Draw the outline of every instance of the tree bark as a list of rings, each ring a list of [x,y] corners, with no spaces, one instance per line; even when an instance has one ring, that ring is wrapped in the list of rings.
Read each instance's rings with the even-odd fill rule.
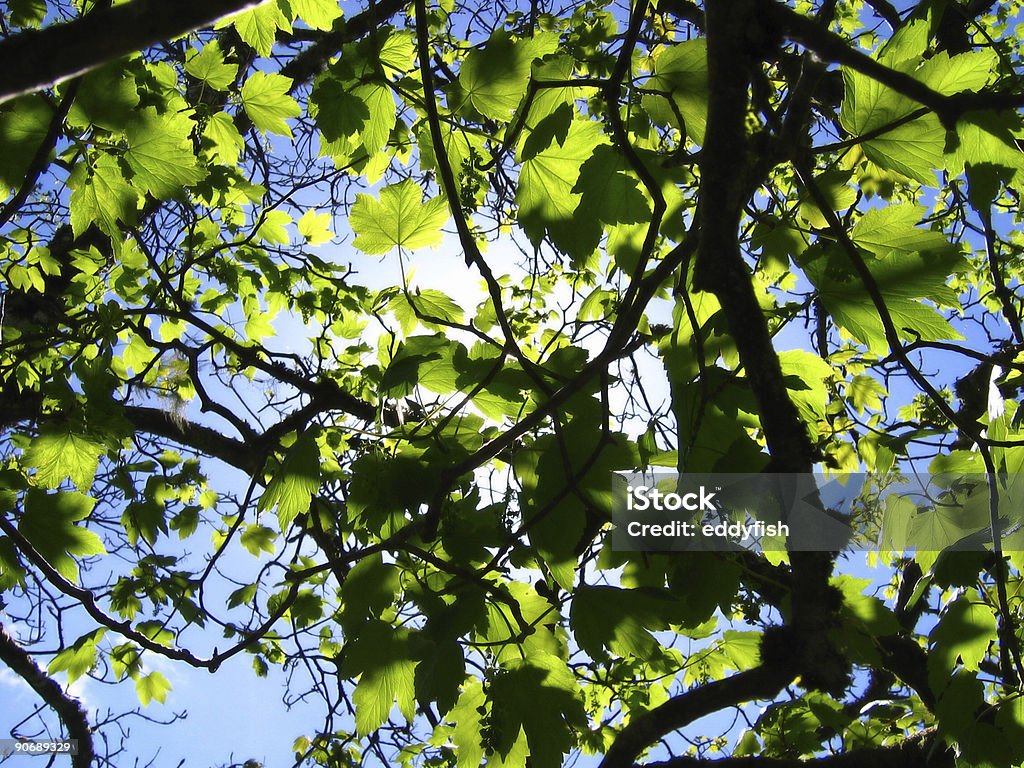
[[[120,57],[207,26],[228,15],[258,5],[260,0],[134,0],[127,4],[95,11],[72,21],[36,30],[27,30],[0,42],[0,60],[5,64],[0,70],[0,103],[62,82],[90,71]]]

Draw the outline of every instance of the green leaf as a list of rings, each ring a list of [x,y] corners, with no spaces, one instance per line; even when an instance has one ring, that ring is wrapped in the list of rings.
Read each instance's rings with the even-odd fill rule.
[[[932,340],[963,338],[936,310],[920,301],[923,297],[942,305],[956,304],[956,295],[946,284],[949,275],[964,269],[962,258],[954,250],[946,248],[944,252],[923,254],[894,251],[885,257],[871,260],[867,264],[882,294],[898,335],[902,338]],[[826,253],[803,264],[806,274],[819,290],[822,301],[835,322],[874,352],[884,352],[888,345],[879,315],[860,279],[852,274],[848,258],[836,249],[828,249]]]
[[[879,381],[867,375],[857,374],[847,384],[845,393],[847,398],[859,414],[863,415],[865,409],[880,410],[882,405],[881,398],[887,396],[887,390]]]
[[[581,195],[578,217],[583,221],[592,217],[608,225],[639,223],[649,221],[651,212],[647,196],[640,190],[639,181],[620,153],[609,145],[598,145],[589,159],[584,163],[572,192]]]
[[[921,228],[916,225],[927,214],[923,208],[909,203],[903,203],[867,210],[850,231],[851,238],[860,247],[880,257],[896,252],[902,253],[915,252],[923,253],[932,252],[943,252],[948,253],[954,248],[943,233]]]
[[[709,552],[692,552],[679,559],[669,575],[669,584],[674,595],[678,597],[682,609],[676,622],[691,631],[713,618],[716,612],[720,610],[728,614],[739,586],[740,570],[734,562]]]
[[[90,170],[81,165],[73,171],[68,183],[72,186],[70,219],[74,235],[79,236],[93,224],[117,243],[121,238],[119,223],[130,225],[135,221],[140,193],[124,179],[120,165],[114,157],[103,153]]]
[[[914,72],[914,76],[936,91],[945,95],[952,95],[966,91],[977,91],[985,87],[992,79],[999,61],[997,52],[989,47],[982,50],[967,52],[950,57],[948,51],[940,51],[926,61]]]
[[[413,67],[416,53],[416,44],[415,35],[411,30],[390,28],[387,32],[387,38],[381,43],[378,54],[378,59],[386,74],[390,76],[396,72],[405,73]]]
[[[408,630],[396,629],[381,621],[370,621],[347,647],[342,672],[347,677],[360,676],[352,697],[356,710],[356,731],[363,735],[374,732],[387,720],[396,701],[403,716],[411,721],[415,714],[415,671],[417,663],[411,656]]]
[[[307,432],[300,435],[289,449],[281,465],[272,478],[259,502],[259,510],[266,510],[276,507],[280,530],[285,531],[298,514],[308,511],[313,495],[320,489],[320,452],[313,432]]]
[[[386,253],[395,247],[411,250],[438,244],[443,236],[441,228],[449,218],[448,202],[442,197],[432,198],[423,203],[421,187],[410,179],[385,187],[377,200],[368,195],[359,194],[351,211],[349,223],[356,236],[353,245],[365,253],[373,255]]]
[[[215,90],[228,90],[234,83],[238,68],[237,64],[226,63],[218,41],[212,41],[204,46],[200,52],[191,47],[186,53],[186,61],[184,67],[186,72]]]
[[[80,490],[86,490],[91,486],[97,470],[100,456],[106,451],[102,445],[65,427],[49,427],[33,440],[25,455],[25,460],[28,466],[36,469],[35,480],[36,484],[44,488],[56,488],[66,480],[71,480]]]
[[[372,156],[388,141],[397,121],[396,107],[392,91],[386,84],[370,83],[355,88],[352,94],[366,105],[368,114],[367,119],[360,128],[358,137],[366,151]]]
[[[680,603],[664,590],[624,589],[607,586],[584,586],[577,587],[573,595],[570,616],[576,639],[582,649],[596,659],[604,657],[606,648],[622,656],[632,656],[642,659],[651,659],[658,649],[658,642],[649,630],[664,630],[679,619]]]
[[[139,648],[131,643],[125,643],[116,646],[111,650],[109,658],[116,678],[118,682],[126,677],[137,679],[141,671],[142,663]]]
[[[857,578],[847,575],[842,575],[834,578],[834,584],[842,591],[844,599],[844,610],[862,624],[872,635],[878,637],[899,633],[900,625],[895,615],[884,603],[881,599],[865,593],[871,586],[870,580]]]
[[[10,590],[17,586],[23,586],[25,577],[27,573],[21,565],[19,556],[12,540],[7,537],[0,537],[0,593]]]
[[[704,144],[707,119],[708,85],[707,49],[706,40],[701,38],[680,43],[664,49],[655,60],[654,76],[649,83],[649,89],[669,92],[685,124],[679,125],[675,113],[667,103],[664,96],[656,95],[645,96],[643,102],[654,118],[664,124],[672,125],[684,131],[688,138],[700,145]]]
[[[966,670],[977,671],[981,662],[988,656],[990,644],[996,640],[997,623],[991,608],[968,595],[963,595],[949,605],[928,637],[933,645],[930,655],[930,674],[942,676],[951,672],[958,658]]]
[[[310,96],[310,115],[315,118],[317,127],[327,142],[337,142],[342,139],[354,140],[367,124],[370,118],[369,108],[365,100],[359,97],[351,84],[327,73],[316,80]]]
[[[266,526],[249,524],[245,528],[240,537],[240,542],[244,548],[254,556],[259,557],[261,552],[266,552],[272,555],[275,551],[274,542],[279,534]]]
[[[388,365],[381,380],[380,389],[382,395],[393,398],[403,397],[412,394],[415,388],[420,382],[420,368],[430,363],[447,358],[450,367],[452,358],[451,342],[442,336],[415,336],[408,339],[400,345],[398,350]],[[454,389],[455,371],[451,369],[451,379]]]
[[[140,99],[136,81],[126,70],[123,62],[116,62],[104,66],[86,75],[82,80],[67,118],[69,123],[86,128],[93,124],[112,131],[123,131],[138,106]]]
[[[844,128],[855,136],[886,128],[902,121],[900,125],[890,128],[879,136],[863,143],[862,147],[867,157],[879,165],[927,185],[934,186],[936,182],[935,171],[944,168],[945,132],[935,115],[930,113],[907,122],[906,118],[922,107],[913,100],[881,85],[877,80],[844,67],[845,97],[842,104],[840,119]]]
[[[0,183],[10,189],[17,189],[23,181],[26,172],[38,148],[47,134],[53,117],[53,109],[45,99],[36,94],[19,98],[4,106],[0,112]]]
[[[815,182],[822,194],[828,202],[830,210],[836,212],[845,211],[857,201],[857,190],[848,183],[852,173],[848,171],[828,171],[815,177]],[[828,228],[828,221],[824,213],[811,200],[803,199],[800,208],[800,214],[812,227]]]
[[[221,20],[214,26],[217,30],[232,23],[240,38],[261,56],[270,56],[278,29],[291,31],[291,24],[281,10],[278,2],[271,1],[262,3],[251,9]]]
[[[136,692],[140,702],[143,706],[147,706],[154,700],[160,703],[164,703],[168,692],[173,687],[163,674],[158,671],[154,671],[146,675],[141,675],[135,679]]]
[[[493,704],[492,718],[499,724],[494,746],[499,755],[507,755],[515,743],[521,727],[525,732],[533,764],[537,768],[559,768],[563,757],[575,744],[572,728],[586,725],[586,717],[578,684],[573,674],[561,659],[548,654],[536,653],[510,661],[492,682],[490,694]]]
[[[985,167],[999,171],[1000,175],[1012,177],[1018,184],[1024,176],[1024,153],[1017,147],[1016,138],[1024,129],[1020,116],[1015,112],[970,112],[957,122],[957,145],[948,157],[950,172],[959,173],[967,167]]]
[[[311,245],[319,245],[329,241],[335,236],[331,230],[332,218],[331,213],[318,213],[311,209],[306,211],[296,224],[300,235]]]
[[[203,136],[212,146],[212,154],[214,158],[223,164],[232,167],[236,165],[244,147],[244,141],[237,129],[231,116],[222,111],[215,114],[209,118],[203,131]]]
[[[779,358],[789,395],[805,423],[812,431],[816,433],[816,423],[825,417],[825,408],[829,398],[826,382],[831,380],[835,374],[833,367],[817,355],[801,350],[790,350],[779,353]]]
[[[523,163],[516,195],[516,203],[519,209],[519,224],[533,243],[537,246],[547,234],[557,247],[576,259],[583,259],[590,255],[597,246],[601,233],[601,224],[596,218],[576,216],[582,196],[575,191],[582,167],[594,154],[597,147],[607,142],[598,123],[587,120],[578,119],[572,121],[562,143],[556,139],[546,148]]]
[[[15,27],[24,27],[35,28],[40,26],[46,17],[47,7],[45,0],[9,0],[8,5],[10,12],[10,24]]]
[[[243,107],[255,126],[262,131],[292,137],[292,130],[285,120],[300,116],[301,110],[297,102],[288,94],[292,83],[291,79],[275,73],[254,72],[246,81],[240,90]]]
[[[429,499],[436,481],[436,474],[420,457],[400,454],[392,456],[369,454],[361,456],[352,464],[352,480],[349,491],[348,508],[350,515],[360,520],[376,530],[391,514],[422,503]]]
[[[76,492],[47,493],[31,487],[25,495],[25,511],[19,522],[19,530],[41,555],[68,581],[78,582],[78,566],[73,556],[104,555],[106,551],[101,539],[93,532],[74,524],[89,517],[96,500]]]
[[[261,216],[261,220],[256,230],[256,234],[263,242],[279,245],[287,245],[290,241],[290,237],[286,227],[292,223],[292,218],[287,212],[280,210],[266,210]]]
[[[335,20],[343,15],[336,0],[288,0],[294,13],[311,28],[325,31],[330,30]]]
[[[151,545],[156,543],[158,536],[160,532],[167,533],[166,512],[165,504],[156,498],[146,496],[144,499],[134,501],[127,505],[121,519],[130,543],[134,546],[137,542],[140,536]]]
[[[73,683],[95,667],[97,654],[97,644],[107,631],[104,627],[82,635],[73,645],[59,652],[51,661],[47,669],[48,674],[53,675],[62,671],[67,672],[67,680],[69,685]]]
[[[967,672],[963,670],[958,670],[938,699],[935,711],[941,732],[950,739],[959,739],[967,735],[977,721],[977,712],[985,705],[984,686],[977,676],[977,672]]]
[[[876,57],[879,62],[889,67],[896,67],[907,62],[911,62],[911,66],[920,61],[922,55],[926,52],[931,34],[928,23],[924,18],[909,19],[879,48]]]
[[[353,567],[341,588],[343,623],[347,630],[360,626],[366,619],[379,617],[385,610],[391,606],[401,586],[401,570],[391,563],[384,563],[380,553],[362,559]]]
[[[229,608],[252,604],[256,597],[258,590],[258,584],[248,584],[233,591],[229,596],[227,603]]]
[[[462,324],[464,320],[464,310],[449,297],[440,291],[433,289],[424,289],[410,294],[400,293],[389,303],[388,308],[394,312],[401,325],[403,332],[407,334],[421,324],[429,328],[444,329],[448,323]]]
[[[133,172],[133,181],[144,191],[160,199],[167,199],[179,193],[182,187],[198,183],[204,175],[197,165],[190,136],[195,124],[183,113],[158,113],[150,107],[143,110],[127,127],[129,148],[125,155],[126,161]]]
[[[455,746],[457,768],[480,768],[484,763],[483,759],[485,752],[481,737],[484,727],[484,714],[487,710],[487,697],[479,681],[473,678],[464,687],[456,705],[450,713],[450,718],[455,724],[452,734],[452,741]]]
[[[884,353],[888,346],[881,321],[874,307],[867,303],[865,294],[857,290],[843,293],[822,292],[822,299],[836,323],[875,353]],[[960,340],[965,338],[952,327],[946,319],[934,309],[913,299],[889,299],[886,304],[899,338],[906,340]]]
[[[446,638],[428,647],[424,655],[430,663],[416,665],[415,684],[417,700],[421,702],[433,701],[437,703],[439,712],[443,715],[450,711],[455,705],[459,696],[459,690],[466,677],[465,655],[461,645],[453,639]]]
[[[473,50],[467,57],[459,73],[459,82],[464,92],[466,102],[482,115],[495,120],[508,121],[525,95],[533,60],[557,51],[558,39],[556,35],[542,32],[521,40],[513,41],[503,29],[494,33],[482,49]]]
[[[323,601],[318,595],[309,590],[301,590],[297,595],[288,612],[296,627],[301,628],[308,626],[320,620],[323,616]]]

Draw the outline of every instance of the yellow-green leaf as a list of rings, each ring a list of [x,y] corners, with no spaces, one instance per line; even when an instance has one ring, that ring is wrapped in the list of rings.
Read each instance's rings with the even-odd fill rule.
[[[449,218],[447,202],[443,197],[432,198],[423,203],[421,187],[411,179],[386,187],[381,191],[379,201],[366,194],[359,194],[350,214],[350,226],[357,235],[352,245],[368,254],[383,254],[395,247],[413,249],[435,245],[440,242],[442,235],[441,228]]]

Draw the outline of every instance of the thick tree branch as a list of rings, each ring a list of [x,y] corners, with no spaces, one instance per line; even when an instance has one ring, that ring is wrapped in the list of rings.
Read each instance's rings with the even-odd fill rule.
[[[367,10],[352,17],[339,19],[332,30],[320,36],[317,41],[297,55],[280,69],[280,74],[291,79],[293,92],[299,85],[307,82],[325,69],[332,57],[336,56],[344,44],[360,38],[378,28],[403,8],[406,3],[402,0],[380,0],[376,3],[372,2]]]
[[[28,30],[0,42],[0,60],[5,64],[0,70],[0,102],[53,85],[83,74],[117,58],[204,27],[228,15],[259,4],[259,0],[178,0],[172,3],[161,0],[133,0],[129,3],[96,11],[69,22],[50,26],[40,30]]]
[[[741,359],[758,403],[765,436],[776,472],[810,473],[815,455],[805,427],[788,394],[779,359],[740,249],[738,234],[743,208],[759,181],[753,177],[753,154],[746,132],[748,89],[753,64],[744,30],[757,23],[757,9],[751,0],[724,5],[708,2],[709,109],[705,144],[702,150],[699,201],[701,231],[694,280],[695,289],[711,291],[718,298],[732,330]]]
[[[774,0],[762,0],[759,9],[791,39],[807,47],[824,60],[846,66],[927,107],[935,113],[946,128],[954,128],[958,119],[967,112],[987,109],[1004,110],[1024,107],[1024,94],[1017,92],[984,91],[980,92],[967,92],[946,96],[935,91],[911,75],[888,67],[853,47],[840,36],[821,26],[815,21]]]
[[[91,768],[95,755],[90,726],[86,712],[78,701],[66,693],[57,682],[48,676],[35,662],[27,651],[20,646],[0,623],[0,659],[16,674],[23,679],[58,716],[65,726],[69,738],[77,741],[77,753],[72,758],[72,768]]]
[[[124,410],[124,415],[137,431],[151,434],[172,440],[201,454],[215,458],[250,474],[259,470],[263,463],[264,456],[242,442],[226,436],[212,428],[177,417],[160,409],[140,406],[127,406]]]
[[[667,761],[645,764],[642,768],[859,768],[870,765],[874,768],[951,768],[955,763],[955,753],[939,741],[933,732],[927,732],[919,736],[901,740],[895,745],[863,748],[807,759],[753,756],[732,757],[715,760],[709,760],[688,756],[680,756]]]
[[[816,456],[806,428],[788,392],[769,328],[740,248],[739,231],[744,207],[763,177],[769,162],[763,147],[756,151],[747,135],[748,88],[765,42],[757,0],[711,0],[706,4],[709,95],[706,139],[702,152],[698,208],[701,219],[701,233],[693,287],[711,292],[718,298],[736,344],[739,356],[756,400],[765,438],[771,457],[771,469],[777,472],[810,474]],[[792,611],[785,637],[772,644],[778,656],[762,653],[764,660],[780,662],[787,654],[799,660],[805,685],[838,694],[848,683],[848,666],[825,632],[834,622],[841,599],[829,585],[833,557],[821,552],[792,552]]]
[[[792,667],[785,665],[757,667],[726,678],[698,686],[643,714],[633,717],[617,736],[601,762],[598,768],[631,768],[643,751],[663,737],[711,713],[752,700],[773,698],[792,680],[796,673]]]

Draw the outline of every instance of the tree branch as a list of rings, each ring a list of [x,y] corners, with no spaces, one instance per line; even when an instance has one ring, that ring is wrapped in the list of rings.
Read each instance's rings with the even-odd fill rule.
[[[212,428],[179,418],[159,409],[140,406],[125,406],[124,415],[138,431],[148,433],[172,440],[197,452],[211,457],[251,474],[262,467],[264,458],[262,454],[244,443],[224,435]]]
[[[752,700],[774,698],[796,675],[794,668],[784,665],[765,665],[696,687],[647,712],[634,717],[618,734],[600,764],[598,768],[630,768],[646,748],[668,734],[714,712]]]
[[[15,195],[0,208],[0,227],[6,224],[22,206],[35,188],[38,178],[47,167],[49,157],[61,135],[65,120],[77,93],[79,83],[73,83],[62,96],[59,104],[52,117],[46,134],[40,143],[28,166],[24,180]]]
[[[69,738],[77,740],[77,752],[72,758],[72,768],[91,768],[95,756],[90,727],[86,713],[79,701],[67,694],[56,681],[49,677],[35,662],[27,651],[20,646],[0,623],[0,658],[11,670],[25,681],[51,709],[55,711],[65,726]]]
[[[83,74],[117,58],[207,26],[224,17],[259,4],[259,0],[180,0],[170,3],[165,0],[134,0],[129,3],[93,12],[69,22],[53,25],[40,30],[27,30],[0,42],[0,59],[5,65],[0,71],[0,102],[53,85]]]
[[[129,621],[118,621],[101,609],[94,593],[73,583],[60,574],[8,519],[0,515],[0,531],[10,538],[14,545],[42,573],[46,580],[64,594],[76,600],[97,623],[120,634],[146,650],[176,661],[181,661],[193,667],[215,672],[225,660],[241,652],[264,636],[294,603],[302,583],[295,581],[279,605],[257,629],[252,631],[238,630],[243,639],[228,649],[203,660],[186,649],[165,646],[134,628]]]
[[[348,19],[342,18],[337,21],[333,29],[319,37],[317,41],[297,55],[280,69],[280,74],[293,80],[292,91],[324,70],[331,58],[336,55],[344,44],[359,38],[376,29],[389,18],[399,12],[405,4],[402,0],[379,0],[371,3],[369,9]]]
[[[701,157],[698,209],[701,219],[701,233],[693,280],[695,289],[713,292],[721,305],[758,406],[759,416],[771,459],[771,469],[777,472],[810,474],[816,454],[806,428],[788,392],[773,341],[740,248],[739,233],[744,207],[773,161],[763,147],[755,149],[747,135],[748,90],[764,38],[757,0],[711,0],[706,4],[709,100],[706,138]],[[792,616],[784,637],[773,644],[779,657],[761,654],[766,661],[781,662],[783,656],[797,659],[805,686],[839,694],[848,684],[849,665],[826,634],[843,599],[829,585],[833,557],[824,552],[792,552]]]
[[[888,67],[853,47],[841,37],[807,17],[774,0],[761,0],[761,9],[789,38],[807,47],[825,60],[846,66],[927,107],[935,113],[946,128],[953,128],[960,117],[967,112],[986,109],[1003,110],[1024,107],[1024,93],[999,91],[967,92],[946,96],[935,91],[911,75]]]
[[[955,763],[955,753],[943,745],[933,732],[926,732],[918,737],[904,739],[893,745],[858,749],[807,759],[752,756],[744,756],[710,760],[687,756],[680,756],[667,761],[645,764],[642,768],[858,768],[869,765],[873,768],[951,768]]]

